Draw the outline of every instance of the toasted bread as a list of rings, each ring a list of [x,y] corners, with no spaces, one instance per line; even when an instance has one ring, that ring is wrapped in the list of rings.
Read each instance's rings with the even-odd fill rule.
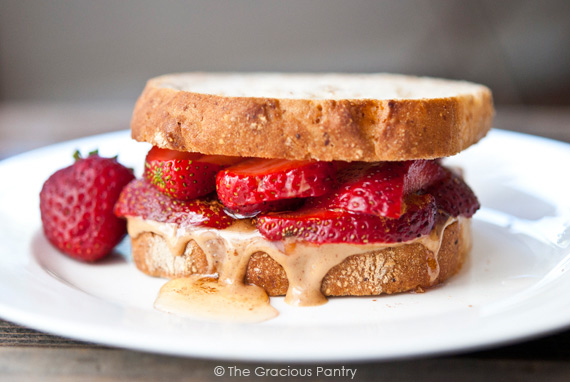
[[[439,252],[434,254],[425,246],[418,242],[390,247],[371,252],[351,256],[332,268],[322,280],[321,291],[325,296],[356,296],[389,294],[407,291],[419,291],[445,281],[460,269],[471,247],[470,219],[461,219],[445,228]],[[189,241],[182,256],[173,255],[162,236],[151,232],[146,232],[132,238],[132,253],[134,261],[139,270],[151,276],[170,278],[185,277],[194,274],[204,274],[208,272],[208,262],[203,250],[193,241]],[[288,277],[282,266],[266,253],[258,252],[250,256],[245,275],[245,282],[257,285],[265,289],[270,296],[286,295],[289,284]]]
[[[246,157],[357,161],[397,161],[415,159],[427,159],[451,156],[465,149],[483,137],[491,127],[494,112],[491,91],[484,86],[466,82],[384,74],[353,75],[349,74],[219,74],[189,73],[162,76],[149,80],[134,109],[131,126],[132,138],[164,148],[185,151]]]

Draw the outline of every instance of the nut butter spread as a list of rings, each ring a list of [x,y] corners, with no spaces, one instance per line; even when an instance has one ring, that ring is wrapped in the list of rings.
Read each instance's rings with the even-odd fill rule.
[[[128,221],[128,231],[132,239],[143,233],[150,232],[162,236],[173,254],[179,256],[183,254],[188,243],[192,240],[201,248],[205,255],[208,263],[207,275],[194,275],[190,277],[171,280],[162,287],[155,303],[157,309],[179,315],[245,322],[259,322],[276,317],[278,313],[269,303],[269,298],[263,289],[254,285],[245,285],[243,281],[249,260],[254,253],[265,252],[283,267],[289,281],[289,286],[285,299],[288,304],[299,306],[311,306],[323,304],[328,300],[321,292],[321,283],[326,274],[335,266],[350,256],[411,243],[418,242],[425,246],[431,253],[427,261],[431,284],[435,282],[439,274],[439,266],[438,255],[445,228],[457,219],[450,218],[436,225],[430,234],[405,243],[345,244],[322,244],[318,245],[294,240],[271,242],[264,238],[248,220],[239,220],[227,229],[221,230],[195,226],[185,227],[170,223],[161,223],[130,217]]]

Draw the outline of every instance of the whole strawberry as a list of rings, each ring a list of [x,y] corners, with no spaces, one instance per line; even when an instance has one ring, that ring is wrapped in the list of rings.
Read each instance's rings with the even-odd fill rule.
[[[89,262],[95,261],[107,255],[120,241],[126,233],[126,225],[125,221],[116,217],[112,211],[123,187],[134,178],[132,170],[123,166],[114,158],[101,158],[97,152],[90,153],[87,158],[81,158],[77,151],[75,155],[76,162],[72,165],[56,172],[45,182],[40,193],[40,209],[44,233],[48,240],[58,249],[74,258]]]

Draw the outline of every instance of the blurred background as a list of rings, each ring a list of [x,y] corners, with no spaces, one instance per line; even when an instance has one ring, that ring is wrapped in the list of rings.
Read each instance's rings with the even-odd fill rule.
[[[492,90],[499,110],[496,123],[498,127],[525,131],[529,124],[545,125],[543,134],[557,139],[560,130],[567,130],[570,102],[570,2],[565,0],[519,1],[472,0],[468,1],[440,0],[410,1],[335,0],[163,1],[61,0],[39,1],[0,0],[0,156],[4,157],[45,144],[95,133],[127,128],[131,109],[147,78],[166,73],[185,71],[288,71],[391,72],[461,79],[487,84]],[[549,116],[548,124],[542,121],[546,112]]]

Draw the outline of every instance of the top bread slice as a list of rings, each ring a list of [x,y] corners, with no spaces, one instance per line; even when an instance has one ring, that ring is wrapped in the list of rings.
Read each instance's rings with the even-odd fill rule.
[[[490,129],[494,114],[492,95],[488,87],[466,82],[386,74],[289,74],[267,73],[185,73],[162,76],[149,80],[134,109],[131,125],[132,136],[135,140],[148,142],[156,146],[175,150],[246,157],[356,161],[392,161],[446,157],[462,151],[482,138]]]

